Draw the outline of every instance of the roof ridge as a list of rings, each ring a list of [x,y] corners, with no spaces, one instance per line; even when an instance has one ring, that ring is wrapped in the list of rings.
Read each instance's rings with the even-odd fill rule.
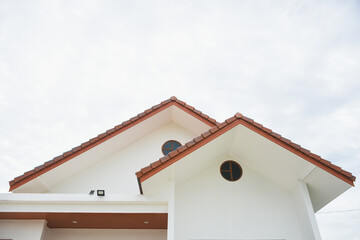
[[[320,164],[326,168],[329,168],[342,175],[353,182],[356,180],[356,177],[349,172],[342,169],[329,161],[324,159],[318,155],[317,155],[286,138],[275,132],[270,129],[265,127],[261,124],[256,122],[252,119],[245,116],[240,113],[236,113],[234,116],[227,119],[223,122],[217,125],[190,141],[186,143],[182,146],[166,155],[158,160],[143,168],[136,173],[139,183],[141,183],[141,179],[146,175],[149,176],[144,179],[145,180],[153,175],[149,175],[150,171],[154,171],[163,165],[167,163],[170,165],[178,160],[171,163],[169,162],[181,153],[185,152],[194,147],[201,142],[210,137],[231,124],[236,121],[240,122],[243,121],[261,131],[265,134],[272,137],[278,141],[282,142],[296,151],[299,152],[312,159],[317,163]]]
[[[61,161],[65,162],[97,145],[114,136],[118,134],[123,130],[125,130],[132,124],[137,124],[137,122],[159,109],[171,103],[184,107],[194,114],[195,114],[209,123],[209,125],[215,125],[219,124],[216,120],[201,112],[185,102],[180,100],[177,97],[173,96],[168,99],[163,101],[159,104],[157,104],[151,107],[131,118],[113,127],[81,144],[48,161],[47,161],[31,170],[26,172],[10,181],[9,180],[10,190],[11,191],[19,186],[14,187],[14,185],[30,177],[46,168],[53,168],[57,166],[56,164]]]

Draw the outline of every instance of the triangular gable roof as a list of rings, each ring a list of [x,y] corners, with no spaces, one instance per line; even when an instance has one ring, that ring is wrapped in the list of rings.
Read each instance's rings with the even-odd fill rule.
[[[108,130],[72,149],[64,153],[41,165],[34,168],[34,169],[24,173],[24,174],[15,178],[9,182],[10,188],[9,192],[15,189],[58,166],[89,150],[126,130],[134,126],[148,118],[162,111],[171,106],[176,106],[199,120],[212,127],[217,126],[215,125],[220,124],[214,119],[182,101],[173,96],[169,99],[162,102],[148,109],[134,117]]]
[[[260,124],[251,119],[246,117],[239,113],[228,119],[224,122],[213,127],[213,128],[190,141],[157,161],[142,169],[136,173],[138,180],[141,195],[142,193],[142,188],[141,183],[152,176],[183,158],[192,152],[226,132],[240,124],[246,127],[268,139],[320,168],[326,171],[349,184],[354,186],[355,176],[326,160],[304,148],[299,145],[294,143]]]

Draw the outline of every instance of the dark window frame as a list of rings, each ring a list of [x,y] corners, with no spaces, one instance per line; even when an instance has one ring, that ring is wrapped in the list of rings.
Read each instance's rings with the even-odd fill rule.
[[[162,145],[161,149],[163,154],[166,155],[170,152],[176,150],[177,148],[182,146],[182,145],[179,141],[173,140],[169,140],[167,141]],[[170,142],[172,143],[171,148],[168,148],[164,149],[164,146],[168,143]],[[174,143],[180,144],[179,145],[178,147],[174,149]],[[169,152],[165,154],[164,150],[165,151],[169,151]]]
[[[234,182],[238,180],[242,177],[243,173],[242,166],[241,168],[240,164],[232,160],[228,160],[224,162],[223,162],[221,166],[220,167],[220,172],[223,178],[227,180],[227,181]],[[239,168],[236,170],[240,170],[240,174],[237,178],[233,176],[234,174],[235,169],[232,168],[237,167]],[[225,168],[224,166],[225,164],[229,164],[229,169],[223,169]],[[230,176],[226,176],[229,175],[226,173],[230,173]],[[225,173],[227,174],[222,174]]]

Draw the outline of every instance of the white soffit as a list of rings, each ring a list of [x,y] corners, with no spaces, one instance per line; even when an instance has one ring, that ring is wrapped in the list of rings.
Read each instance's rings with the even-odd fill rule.
[[[311,197],[312,204],[315,212],[319,211],[323,207],[327,205],[327,204],[347,190],[352,187],[352,186],[327,172],[317,167],[303,180],[307,184],[309,193]]]
[[[239,159],[247,165],[287,190],[291,192],[296,186],[297,181],[301,180],[307,183],[314,210],[317,211],[352,186],[342,180],[282,147],[249,129],[239,124],[236,128],[236,136],[232,145],[230,154]]]
[[[230,154],[240,160],[253,169],[289,191],[292,191],[296,186],[298,180],[303,178],[313,169],[314,165],[296,155],[266,138],[242,125],[235,126],[236,134],[230,152]]]
[[[198,119],[189,114],[183,110],[175,106],[171,106],[171,113],[172,119],[175,123],[193,133],[197,136],[209,130],[211,127]]]

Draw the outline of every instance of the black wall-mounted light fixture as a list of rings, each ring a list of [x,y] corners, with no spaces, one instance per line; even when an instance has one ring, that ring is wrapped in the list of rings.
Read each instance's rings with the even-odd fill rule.
[[[105,196],[105,190],[97,190],[97,196]]]

